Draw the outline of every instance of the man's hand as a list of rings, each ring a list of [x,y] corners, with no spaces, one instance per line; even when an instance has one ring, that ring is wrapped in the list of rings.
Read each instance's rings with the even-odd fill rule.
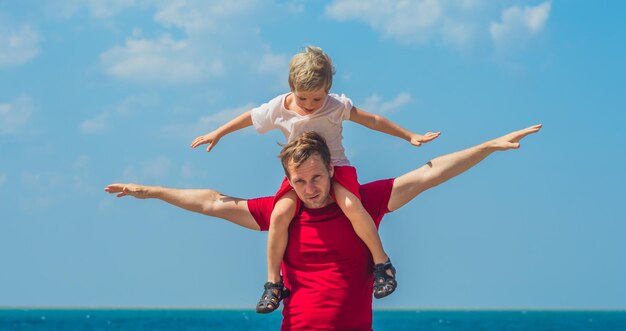
[[[210,152],[213,147],[218,143],[221,137],[216,131],[214,131],[205,135],[197,137],[192,143],[190,147],[195,148],[199,146],[204,144],[208,144],[207,148],[207,152]]]
[[[105,191],[111,194],[117,193],[116,197],[121,197],[129,195],[134,197],[140,199],[150,198],[149,194],[149,190],[147,186],[140,185],[134,184],[109,184],[105,189]]]
[[[409,142],[413,145],[418,147],[422,145],[424,143],[432,141],[440,135],[440,132],[429,132],[424,135],[417,134],[415,133],[411,133]]]
[[[520,130],[513,132],[498,138],[492,140],[487,143],[488,145],[496,150],[502,151],[512,149],[519,149],[520,145],[519,141],[528,135],[538,132],[542,127],[541,123],[533,126]]]

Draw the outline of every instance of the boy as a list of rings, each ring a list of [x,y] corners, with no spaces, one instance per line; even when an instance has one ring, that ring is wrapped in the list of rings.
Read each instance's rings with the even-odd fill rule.
[[[332,162],[334,171],[332,192],[338,205],[350,221],[357,235],[366,245],[371,253],[374,264],[374,296],[381,299],[395,291],[397,284],[395,277],[395,270],[383,248],[375,224],[360,202],[359,185],[355,168],[351,166],[345,155],[342,143],[342,120],[350,120],[372,129],[405,139],[415,146],[419,146],[438,137],[440,133],[415,134],[380,116],[368,113],[353,106],[351,100],[343,95],[329,94],[334,70],[331,60],[319,47],[308,46],[303,52],[294,55],[289,66],[289,83],[291,91],[276,97],[270,101],[241,115],[215,130],[194,140],[190,146],[194,148],[203,144],[208,144],[207,151],[211,150],[223,136],[240,129],[253,125],[258,132],[264,133],[272,129],[280,129],[289,143],[304,131],[316,131],[325,138],[330,148]],[[256,308],[257,313],[269,313],[278,308],[282,299],[289,295],[289,290],[284,287],[280,273],[280,269],[287,243],[289,225],[298,208],[299,200],[291,187],[302,184],[286,177],[275,196],[268,237],[268,280],[264,287],[264,292]],[[314,202],[319,195],[314,186],[307,192],[309,200]]]

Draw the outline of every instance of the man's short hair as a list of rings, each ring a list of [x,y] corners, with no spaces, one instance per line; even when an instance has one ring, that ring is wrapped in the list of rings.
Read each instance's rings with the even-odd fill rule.
[[[288,170],[290,165],[298,167],[310,157],[314,155],[319,155],[326,166],[328,170],[330,170],[331,158],[328,146],[324,138],[316,132],[312,131],[307,131],[298,136],[298,137],[284,146],[278,156],[281,160],[286,175],[290,180],[291,178]]]

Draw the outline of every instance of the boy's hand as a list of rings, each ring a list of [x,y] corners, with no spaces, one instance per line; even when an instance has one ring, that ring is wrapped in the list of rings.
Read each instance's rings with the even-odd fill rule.
[[[409,142],[413,145],[418,147],[422,145],[424,143],[432,141],[440,135],[440,132],[434,132],[436,133],[429,132],[424,135],[417,134],[413,133],[411,133]]]
[[[198,137],[192,142],[191,147],[194,148],[204,144],[208,144],[207,148],[207,152],[210,152],[213,147],[218,143],[221,137],[221,136],[214,131],[212,132]]]

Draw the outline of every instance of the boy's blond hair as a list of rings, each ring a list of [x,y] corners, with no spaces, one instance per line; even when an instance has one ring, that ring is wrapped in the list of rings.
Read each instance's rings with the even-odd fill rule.
[[[289,84],[292,91],[313,91],[323,89],[328,92],[332,85],[332,77],[335,72],[332,62],[329,56],[323,52],[321,48],[313,46],[307,46],[304,51],[297,54],[293,57],[289,65]]]

